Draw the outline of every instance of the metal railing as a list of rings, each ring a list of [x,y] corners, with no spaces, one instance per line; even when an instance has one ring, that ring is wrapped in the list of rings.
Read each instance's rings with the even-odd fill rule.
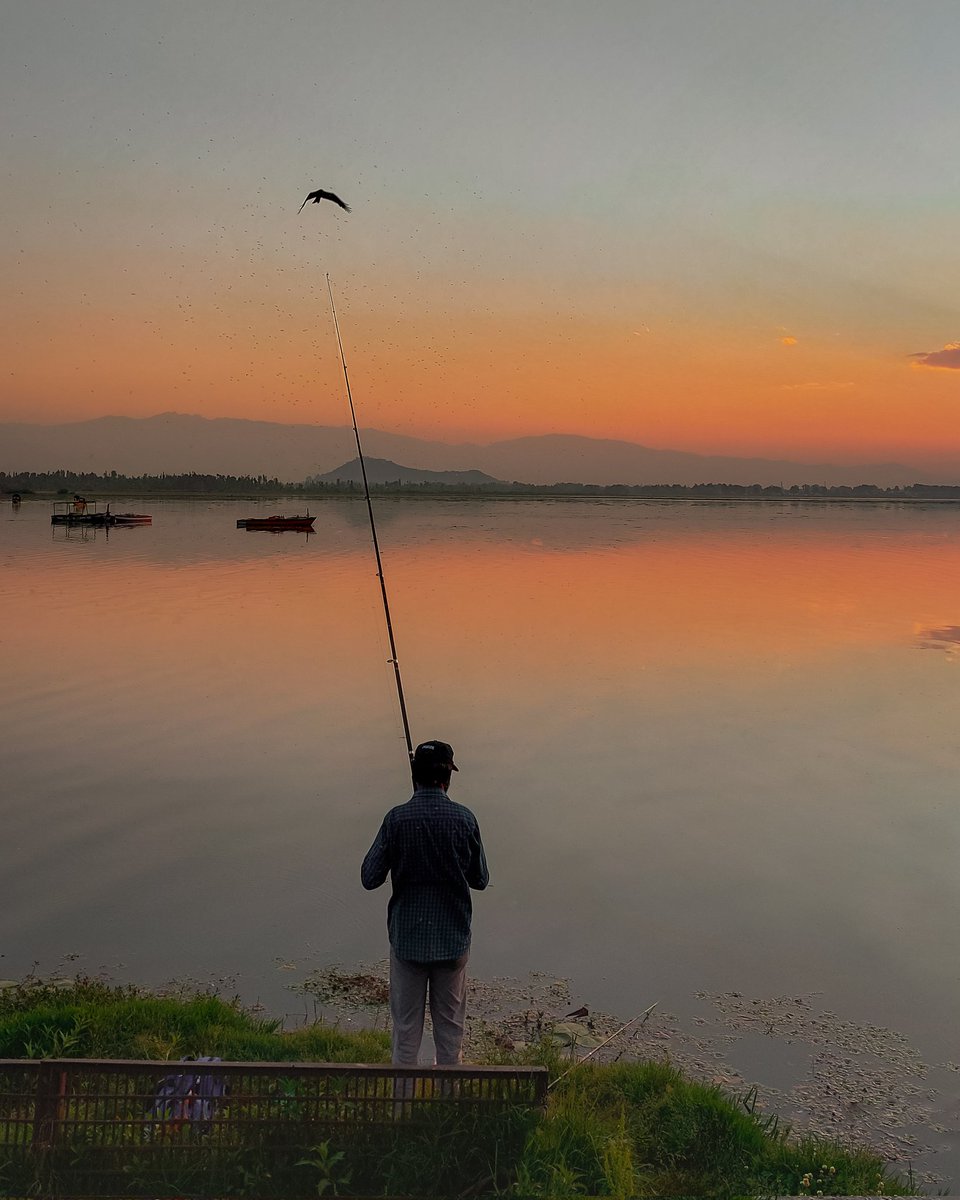
[[[422,1145],[426,1153],[439,1130],[469,1171],[478,1170],[488,1142],[501,1171],[518,1152],[517,1133],[546,1105],[547,1071],[543,1067],[469,1066],[414,1068],[360,1064],[190,1062],[62,1059],[58,1060],[0,1060],[0,1195],[40,1194],[44,1196],[219,1196],[262,1193],[249,1190],[257,1173],[272,1184],[262,1195],[318,1195],[318,1172],[336,1173],[330,1163],[331,1153],[343,1178],[328,1180],[342,1196],[351,1176],[371,1189],[370,1156],[399,1157],[398,1146]],[[302,1156],[323,1147],[312,1174]],[[238,1171],[246,1191],[226,1191]]]

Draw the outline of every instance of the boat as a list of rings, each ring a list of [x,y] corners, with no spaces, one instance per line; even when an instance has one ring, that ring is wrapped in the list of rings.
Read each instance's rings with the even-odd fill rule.
[[[51,523],[56,525],[110,527],[121,526],[139,526],[152,524],[152,515],[137,513],[112,513],[108,503],[104,512],[99,510],[96,501],[88,501],[81,497],[75,497],[74,501],[55,502]]]
[[[237,528],[243,528],[249,530],[260,530],[279,531],[288,530],[311,531],[316,518],[308,514],[304,516],[298,515],[290,516],[276,515],[259,518],[237,519]]]
[[[73,501],[55,502],[51,521],[53,525],[83,526],[104,526],[108,524],[109,517],[108,512],[99,512],[96,502],[89,502],[78,496]]]
[[[107,518],[107,524],[114,526],[124,526],[147,525],[152,524],[152,515],[132,513],[110,513],[108,507]]]

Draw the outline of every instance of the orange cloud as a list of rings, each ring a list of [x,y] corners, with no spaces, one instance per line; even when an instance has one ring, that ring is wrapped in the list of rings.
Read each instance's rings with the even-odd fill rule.
[[[797,344],[798,340],[797,338],[789,335],[779,338],[782,345],[787,346],[792,346]]]

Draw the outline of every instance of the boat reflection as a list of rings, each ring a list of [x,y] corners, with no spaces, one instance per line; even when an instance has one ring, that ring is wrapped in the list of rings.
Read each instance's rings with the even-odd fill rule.
[[[109,538],[110,528],[104,525],[76,524],[56,524],[51,526],[51,540],[57,542],[83,543],[96,541],[101,534],[105,539]]]

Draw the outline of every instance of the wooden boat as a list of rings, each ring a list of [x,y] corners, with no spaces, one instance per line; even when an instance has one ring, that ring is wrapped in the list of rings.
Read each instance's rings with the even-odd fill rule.
[[[123,526],[148,525],[152,524],[152,515],[131,513],[121,513],[111,514],[108,509],[107,518],[107,524],[114,526]]]
[[[104,511],[99,511],[96,501],[89,502],[81,497],[69,502],[55,502],[51,524],[74,526],[80,525],[106,527],[152,525],[152,515],[136,513],[111,513],[109,503]]]
[[[297,515],[293,516],[274,515],[270,517],[237,519],[237,528],[244,528],[248,530],[260,530],[279,531],[288,530],[311,531],[316,518],[308,514],[304,516]]]

